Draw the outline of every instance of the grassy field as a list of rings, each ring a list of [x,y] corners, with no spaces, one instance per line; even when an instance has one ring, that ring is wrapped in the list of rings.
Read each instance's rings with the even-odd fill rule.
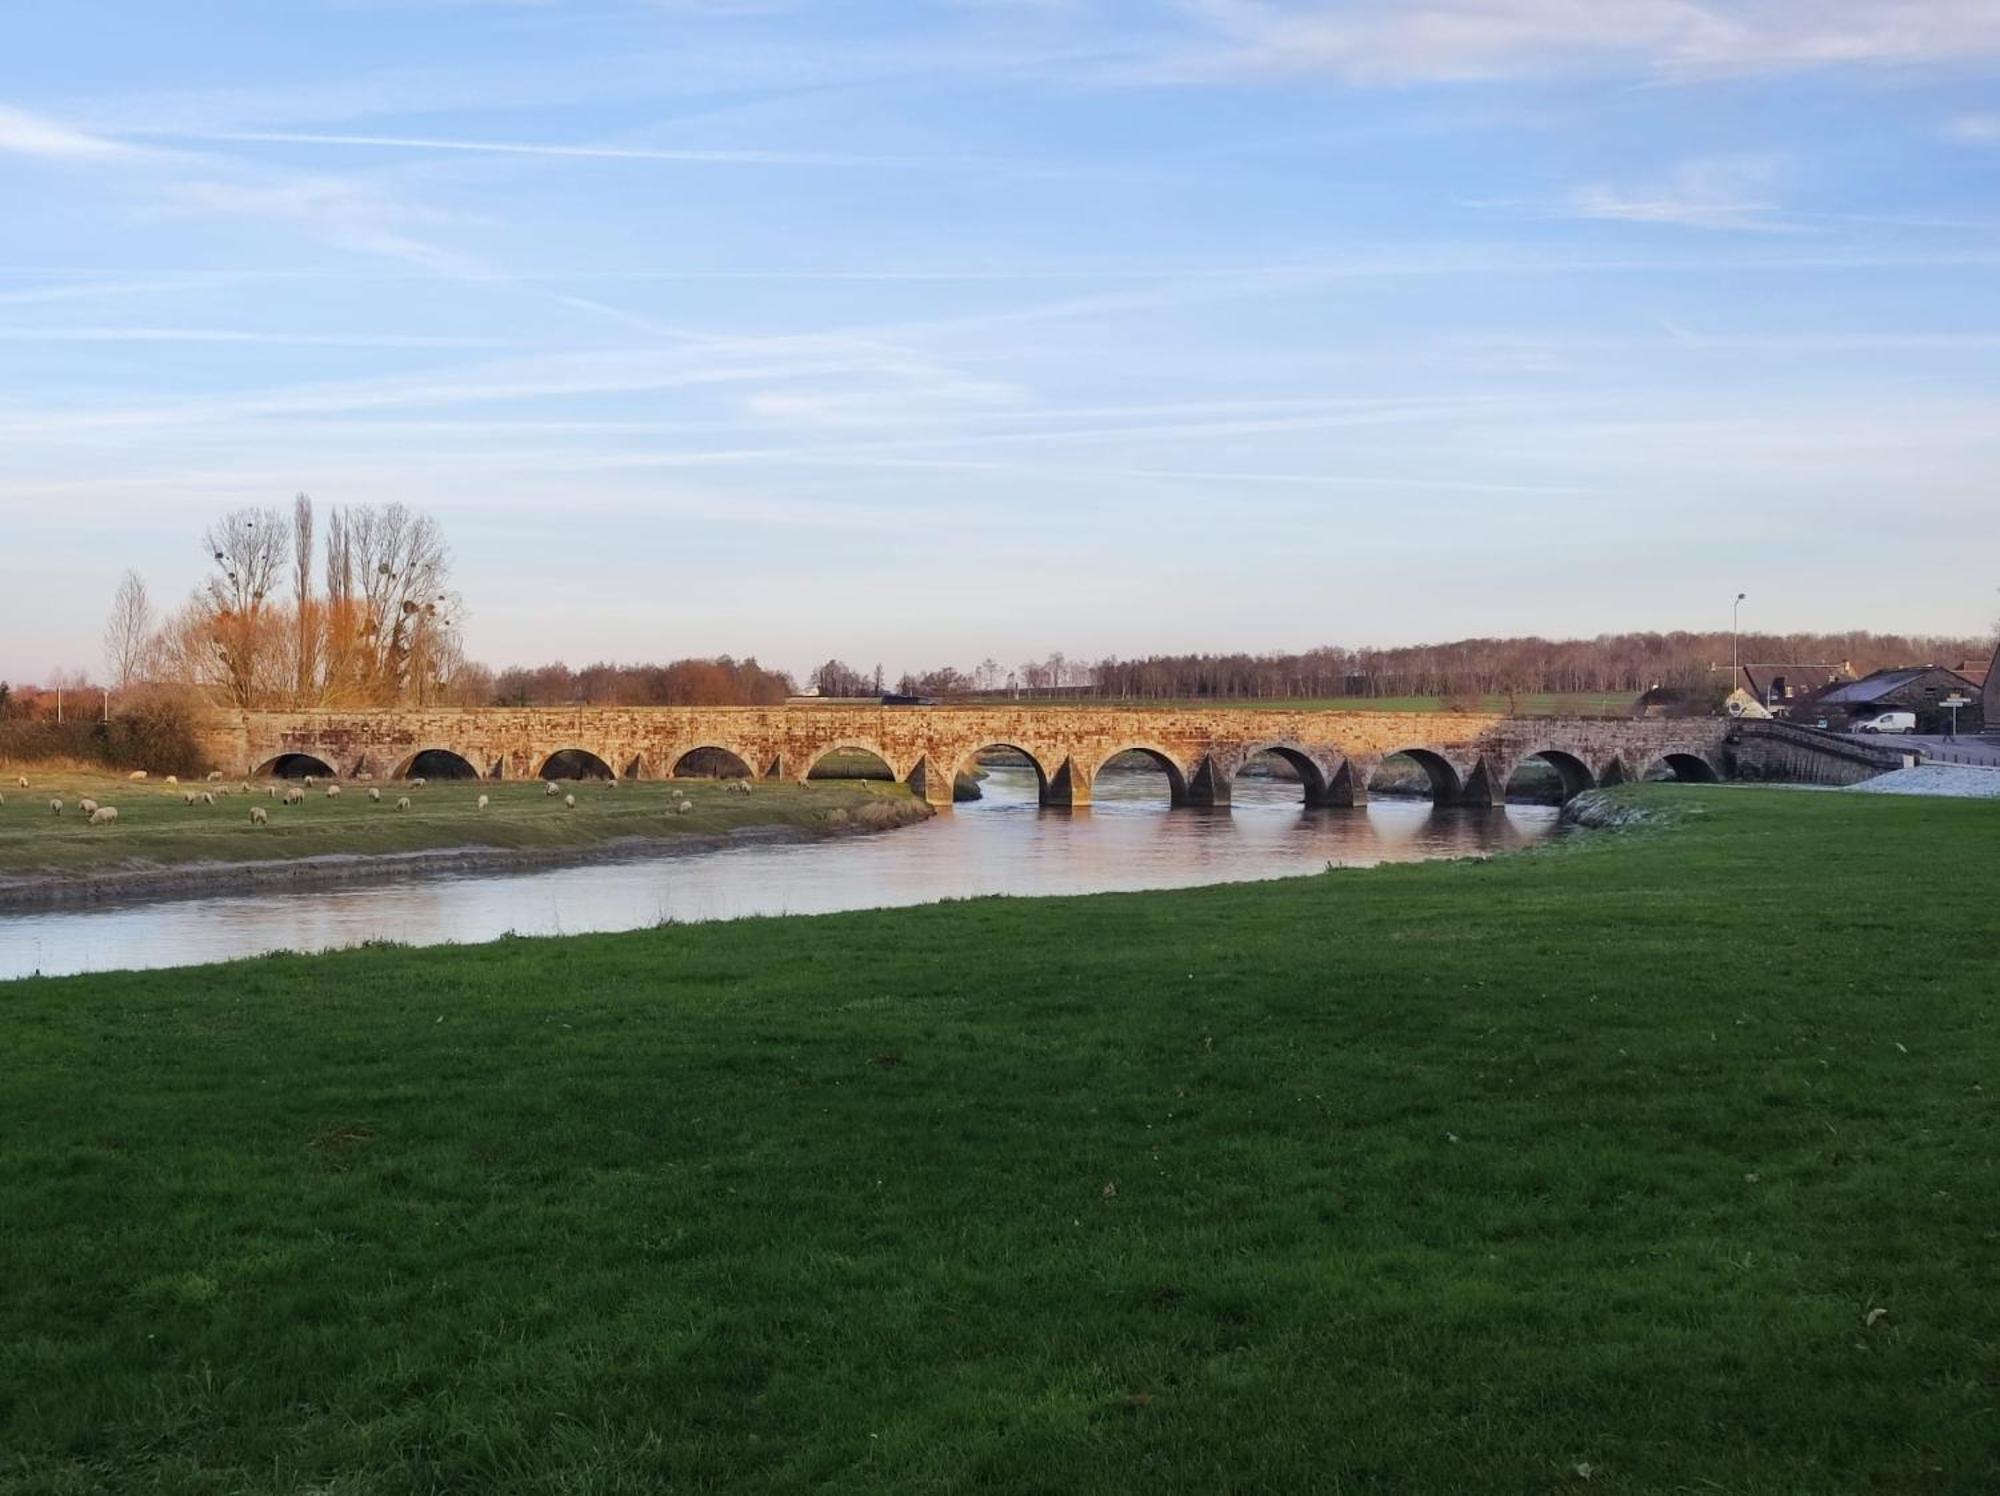
[[[1034,1491],[1988,1493],[2000,1488],[1999,804],[1657,785],[1618,793],[1678,823],[1570,839],[1538,853],[1171,893],[1005,901],[420,952],[391,949],[0,986],[0,1490],[196,1492]]]
[[[91,873],[147,865],[273,860],[328,854],[381,854],[464,847],[519,849],[587,848],[623,837],[710,835],[750,826],[791,826],[812,830],[877,814],[869,807],[909,797],[900,787],[849,781],[806,786],[760,781],[751,795],[732,793],[714,780],[562,782],[562,790],[577,799],[573,810],[538,781],[433,781],[421,789],[397,782],[343,783],[337,799],[315,785],[295,807],[269,797],[265,780],[243,794],[240,780],[221,785],[193,782],[176,787],[83,771],[11,768],[0,780],[0,875]],[[119,810],[117,825],[93,828],[76,806],[86,795]],[[182,793],[225,790],[214,806],[185,806]],[[669,815],[676,791],[695,805],[693,812]],[[250,825],[251,806],[265,808],[269,825]],[[66,801],[59,818],[48,809],[52,797]],[[407,812],[395,808],[404,795],[413,803]],[[29,777],[30,789],[18,789],[18,774]],[[381,790],[380,803],[369,800],[369,788]]]

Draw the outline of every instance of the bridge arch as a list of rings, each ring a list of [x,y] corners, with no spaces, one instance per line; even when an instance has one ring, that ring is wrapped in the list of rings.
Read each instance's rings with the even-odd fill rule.
[[[1647,771],[1645,778],[1654,780],[1665,779],[1696,783],[1718,783],[1722,777],[1716,767],[1702,754],[1683,751],[1674,751],[1661,755]]]
[[[581,780],[586,779],[609,780],[617,777],[606,759],[587,749],[569,747],[553,751],[544,758],[536,776],[544,780]]]
[[[1285,740],[1249,744],[1234,759],[1234,767],[1229,771],[1224,789],[1226,793],[1255,759],[1264,755],[1274,756],[1288,765],[1298,774],[1303,787],[1303,799],[1307,806],[1329,805],[1333,772],[1321,757],[1297,742]]]
[[[293,779],[311,776],[323,778],[338,778],[335,768],[324,759],[313,754],[295,750],[279,753],[255,769],[253,777]]]
[[[1383,767],[1390,759],[1401,758],[1409,760],[1422,770],[1428,781],[1431,802],[1440,806],[1458,804],[1465,795],[1466,777],[1449,759],[1435,749],[1420,747],[1404,747],[1385,754],[1369,766],[1368,791],[1371,797],[1387,788],[1393,798],[1397,785],[1384,782]]]
[[[717,743],[696,743],[672,753],[668,759],[668,778],[753,778],[757,775],[752,759],[748,753]]]
[[[1141,755],[1163,772],[1168,781],[1170,804],[1177,807],[1188,803],[1189,776],[1175,756],[1168,750],[1155,743],[1130,742],[1101,755],[1090,773],[1090,784],[1094,787],[1108,766],[1125,755]]]
[[[809,780],[825,761],[837,754],[846,754],[871,758],[885,771],[879,776],[864,773],[851,777],[868,778],[883,778],[892,782],[901,782],[907,778],[907,771],[899,769],[891,755],[880,743],[856,739],[850,739],[829,743],[813,750],[809,761],[805,764],[802,777]]]
[[[981,755],[995,749],[1003,749],[1019,755],[1027,760],[1036,774],[1038,802],[1045,803],[1049,800],[1052,774],[1041,755],[1015,742],[992,741],[967,748],[955,757],[953,771],[954,784],[960,777],[976,773],[980,767],[979,760]]]
[[[402,760],[389,777],[396,780],[407,780],[417,778],[444,780],[463,780],[483,777],[473,759],[454,750],[441,748],[427,748],[416,751]]]
[[[1527,750],[1506,767],[1505,776],[1496,787],[1503,799],[1528,797],[1527,787],[1520,782],[1521,771],[1532,764],[1545,765],[1556,777],[1560,801],[1565,802],[1596,785],[1597,779],[1587,763],[1573,752],[1553,745]]]

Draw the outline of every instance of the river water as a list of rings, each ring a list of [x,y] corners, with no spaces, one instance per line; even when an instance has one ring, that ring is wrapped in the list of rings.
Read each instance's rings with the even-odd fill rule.
[[[1272,878],[1343,866],[1478,855],[1534,844],[1557,834],[1557,811],[1543,806],[1436,810],[1422,801],[1378,800],[1364,809],[1305,809],[1295,782],[1241,778],[1230,809],[1167,809],[1165,780],[1159,774],[1106,772],[1096,782],[1094,808],[1078,812],[1040,810],[1031,769],[995,765],[983,785],[985,798],[918,825],[888,833],[795,844],[749,845],[681,856],[644,856],[541,871],[419,878],[311,891],[235,893],[0,915],[0,980],[28,975],[181,966],[285,950],[318,951],[379,939],[421,945],[486,941],[503,936],[625,930],[660,923],[899,906],[977,895],[1035,895],[1168,888]]]

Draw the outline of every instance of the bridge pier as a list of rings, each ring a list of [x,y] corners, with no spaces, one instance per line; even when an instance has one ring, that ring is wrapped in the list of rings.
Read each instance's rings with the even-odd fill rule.
[[[1073,758],[1065,758],[1056,771],[1050,775],[1042,795],[1041,804],[1049,808],[1087,808],[1092,802],[1092,788],[1089,776],[1081,770]]]
[[[1462,782],[1453,803],[1463,807],[1488,809],[1505,806],[1505,779],[1497,775],[1483,756],[1475,763],[1471,771]]]
[[[1231,804],[1232,779],[1218,768],[1213,755],[1206,755],[1201,760],[1188,780],[1185,796],[1176,795],[1172,803],[1204,808],[1227,807]]]

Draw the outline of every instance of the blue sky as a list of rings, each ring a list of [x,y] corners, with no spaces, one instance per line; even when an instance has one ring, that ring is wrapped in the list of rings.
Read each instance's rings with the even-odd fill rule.
[[[406,0],[8,5],[0,39],[0,679],[98,663],[101,622],[120,570],[136,566],[166,603],[193,586],[207,519],[240,503],[405,501],[438,514],[452,537],[472,653],[493,662],[738,652],[799,670],[831,654],[897,668],[1037,656],[1402,642],[1459,635],[1719,626],[1741,588],[1747,626],[1979,631],[2000,603],[2000,6],[1989,0],[1513,0],[860,3]]]

